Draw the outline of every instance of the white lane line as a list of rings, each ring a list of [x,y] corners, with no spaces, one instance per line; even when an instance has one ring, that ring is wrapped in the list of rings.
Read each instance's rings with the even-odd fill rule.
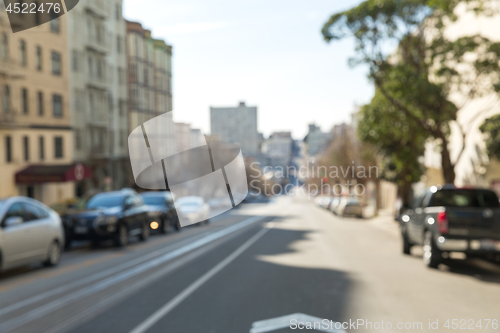
[[[56,323],[56,325],[48,328],[43,332],[48,333],[52,333],[67,332],[84,320],[85,320],[90,316],[100,312],[103,309],[111,305],[121,299],[137,291],[180,267],[181,267],[218,246],[218,243],[213,243],[190,253],[162,269],[132,284],[110,296],[106,296],[92,304],[92,306],[82,311],[81,309],[76,309],[73,315],[68,316],[64,321]]]
[[[267,216],[256,216],[209,235],[190,244],[184,246],[173,251],[144,263],[133,268],[105,279],[98,283],[84,288],[36,308],[21,315],[13,318],[0,324],[0,332],[5,332],[26,324],[32,321],[40,318],[50,313],[66,306],[72,302],[80,300],[83,298],[96,293],[165,263],[212,242],[237,231],[245,227],[265,218]]]
[[[144,262],[150,259],[170,251],[174,248],[180,245],[191,242],[197,238],[201,238],[200,235],[196,235],[188,238],[189,239],[182,240],[175,244],[170,245],[127,262],[81,279],[45,292],[10,305],[0,309],[0,317],[11,312],[45,299],[81,286],[98,280],[117,273],[126,269]]]
[[[288,328],[293,330],[299,328],[296,323],[302,323],[302,325],[310,324],[314,329],[316,331],[330,333],[347,333],[344,329],[340,328],[336,328],[339,324],[342,328],[342,323],[334,322],[327,319],[323,319],[305,314],[299,313],[258,321],[253,323],[249,333],[265,333]],[[295,329],[291,327],[295,325]]]
[[[270,226],[269,228],[263,228],[256,234],[222,261],[202,276],[195,281],[180,293],[144,321],[129,333],[141,333],[145,332],[160,320],[205,283],[215,275],[227,266],[251,246],[266,233],[270,230]]]

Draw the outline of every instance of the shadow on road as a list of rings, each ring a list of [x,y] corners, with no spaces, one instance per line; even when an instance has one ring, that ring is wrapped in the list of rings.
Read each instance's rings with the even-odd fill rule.
[[[352,282],[346,273],[336,269],[313,267],[322,265],[311,254],[296,245],[302,242],[312,242],[310,237],[313,231],[287,230],[278,227],[270,230],[239,258],[207,283],[191,297],[165,317],[157,327],[158,331],[171,332],[243,332],[248,333],[254,322],[297,313],[302,313],[335,321],[341,321],[345,319]],[[222,246],[208,255],[212,257],[219,257],[218,252],[224,250]],[[290,332],[290,329],[274,331],[277,332]],[[236,242],[241,245],[244,238]],[[273,222],[279,224],[277,217]]]
[[[469,259],[465,260],[446,260],[442,266],[441,264],[441,268],[451,273],[471,276],[479,280],[486,282],[496,283],[500,283],[500,266],[494,263],[479,259]]]
[[[500,283],[500,264],[476,258],[469,258],[464,260],[460,259],[444,259],[438,270],[444,273],[450,273],[470,276],[482,281],[496,283]],[[422,262],[423,269],[424,267],[422,260],[423,252],[421,247],[415,247],[412,251],[412,255],[408,257]]]

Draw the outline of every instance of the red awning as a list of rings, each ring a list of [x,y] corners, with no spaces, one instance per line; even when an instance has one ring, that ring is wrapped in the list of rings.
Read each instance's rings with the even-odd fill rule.
[[[91,169],[86,165],[79,163],[68,165],[32,165],[17,173],[15,177],[17,184],[31,184],[38,183],[61,182],[79,181],[85,179],[90,178],[92,175]]]

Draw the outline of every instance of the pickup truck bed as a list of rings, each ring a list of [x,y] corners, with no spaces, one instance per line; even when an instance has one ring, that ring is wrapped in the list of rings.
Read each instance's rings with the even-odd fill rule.
[[[448,188],[438,189],[434,187],[430,189],[416,199],[414,205],[402,218],[401,227],[403,242],[403,252],[409,255],[412,245],[424,245],[424,262],[431,267],[437,267],[448,252],[462,252],[470,256],[483,256],[500,254],[500,204],[498,198],[494,192],[484,189],[464,189]]]

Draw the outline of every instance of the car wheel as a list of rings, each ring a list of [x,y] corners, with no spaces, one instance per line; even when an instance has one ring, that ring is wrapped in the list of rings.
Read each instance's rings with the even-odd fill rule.
[[[168,219],[164,219],[162,223],[161,230],[159,231],[163,234],[167,234],[169,232],[170,226],[170,221]]]
[[[118,247],[123,247],[127,245],[128,241],[128,230],[126,226],[122,224],[121,224],[118,229],[118,232],[115,239],[115,245]]]
[[[423,257],[425,265],[430,268],[437,268],[442,259],[441,252],[437,248],[433,240],[432,234],[430,231],[426,231],[424,237],[424,245],[423,247],[424,253]]]
[[[48,255],[46,260],[44,263],[45,266],[51,267],[56,266],[59,264],[61,256],[61,247],[57,241],[53,241],[49,249]]]
[[[406,229],[405,227],[402,231],[402,246],[403,254],[410,255],[411,253],[411,249],[412,245],[409,241]]]
[[[150,228],[148,223],[143,223],[141,235],[140,233],[139,238],[141,241],[145,241],[149,238],[150,232]]]

